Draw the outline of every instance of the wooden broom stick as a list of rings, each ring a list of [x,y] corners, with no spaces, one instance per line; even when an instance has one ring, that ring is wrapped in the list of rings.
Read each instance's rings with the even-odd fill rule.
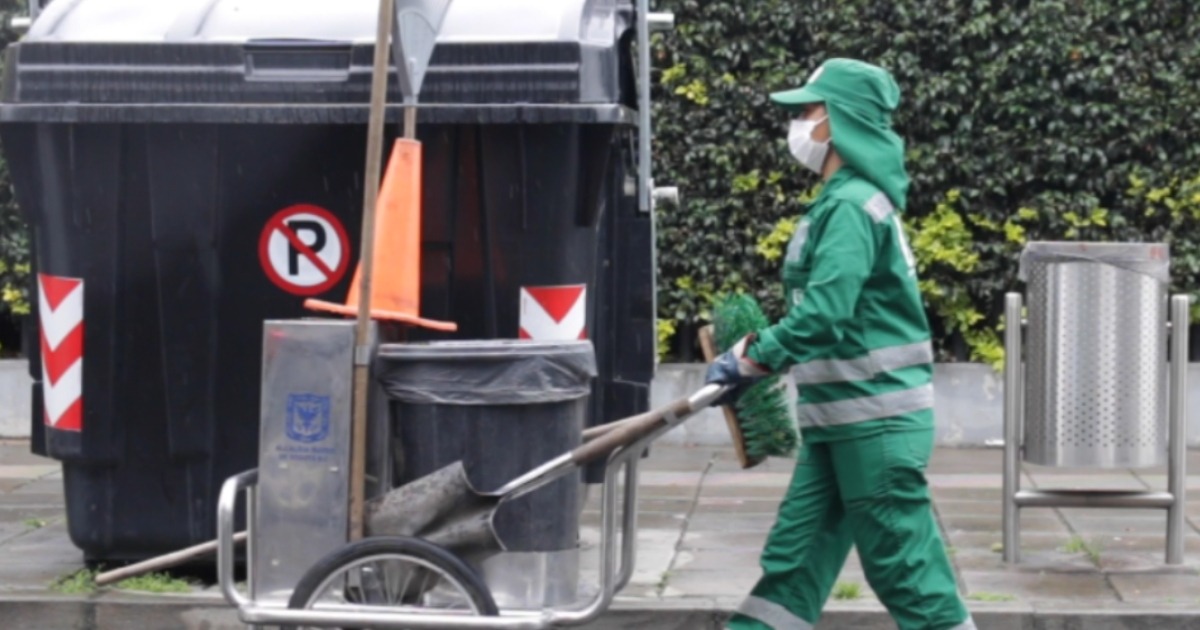
[[[364,173],[364,193],[361,256],[361,277],[357,317],[352,432],[349,521],[349,539],[354,542],[362,537],[364,524],[365,480],[369,376],[370,308],[372,292],[375,214],[380,184],[387,91],[391,25],[395,17],[394,0],[380,0],[373,66],[366,162]]]

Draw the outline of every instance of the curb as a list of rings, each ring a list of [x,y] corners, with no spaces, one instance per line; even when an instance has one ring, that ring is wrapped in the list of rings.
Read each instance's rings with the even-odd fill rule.
[[[24,595],[0,594],[0,617],[8,630],[83,630],[123,628],[137,628],[141,630],[246,630],[233,609],[217,596],[144,597],[107,593],[85,598],[36,594]],[[1040,609],[1036,606],[1016,604],[1005,606],[971,606],[974,619],[981,630],[1106,630],[1129,629],[1182,630],[1200,627],[1200,608],[1117,610]],[[720,630],[733,609],[710,599],[698,599],[650,604],[639,602],[617,602],[600,620],[581,627],[587,630]],[[831,602],[816,629],[821,630],[852,628],[859,630],[895,630],[896,626],[884,609],[877,603],[849,604]]]

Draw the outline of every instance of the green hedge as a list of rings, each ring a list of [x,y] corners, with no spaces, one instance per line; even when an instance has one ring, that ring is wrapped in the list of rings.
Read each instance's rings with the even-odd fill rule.
[[[906,219],[920,264],[923,287],[942,360],[1002,361],[998,335],[1005,291],[1016,288],[1017,257],[1026,240],[1152,240],[1172,244],[1173,290],[1194,292],[1200,268],[1200,160],[1200,31],[1199,4],[1174,0],[1075,0],[1070,2],[989,0],[844,0],[839,2],[659,0],[656,8],[676,13],[676,30],[655,40],[656,180],[679,187],[685,200],[681,208],[663,208],[659,214],[661,348],[674,359],[695,357],[694,327],[707,319],[710,297],[723,290],[746,289],[762,299],[771,315],[780,315],[778,251],[816,182],[787,155],[785,115],[767,102],[767,92],[796,85],[828,56],[858,57],[890,69],[904,94],[894,122],[906,141],[913,185]]]

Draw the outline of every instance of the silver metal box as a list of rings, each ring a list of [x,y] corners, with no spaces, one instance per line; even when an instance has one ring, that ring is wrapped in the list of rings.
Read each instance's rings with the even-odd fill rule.
[[[354,322],[314,320],[267,321],[264,327],[260,443],[259,480],[255,513],[257,534],[251,551],[253,566],[251,585],[254,598],[263,603],[285,605],[301,576],[317,559],[347,543],[350,434],[353,390],[352,382],[355,334]]]
[[[1165,464],[1168,456],[1167,397],[1167,331],[1169,256],[1166,244],[1070,243],[1030,243],[1021,258],[1021,274],[1027,283],[1028,306],[1024,408],[1024,459],[1030,463],[1063,467],[1150,467]]]

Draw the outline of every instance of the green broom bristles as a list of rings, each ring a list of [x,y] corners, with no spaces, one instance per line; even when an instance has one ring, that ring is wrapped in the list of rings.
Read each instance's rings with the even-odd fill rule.
[[[791,456],[798,443],[798,436],[788,409],[787,395],[779,376],[771,376],[757,383],[745,391],[735,405],[737,418],[743,434],[747,457],[755,462],[770,456]],[[734,294],[717,299],[713,313],[714,342],[721,352],[725,352],[744,336],[767,327],[770,323],[754,298],[744,294]]]

